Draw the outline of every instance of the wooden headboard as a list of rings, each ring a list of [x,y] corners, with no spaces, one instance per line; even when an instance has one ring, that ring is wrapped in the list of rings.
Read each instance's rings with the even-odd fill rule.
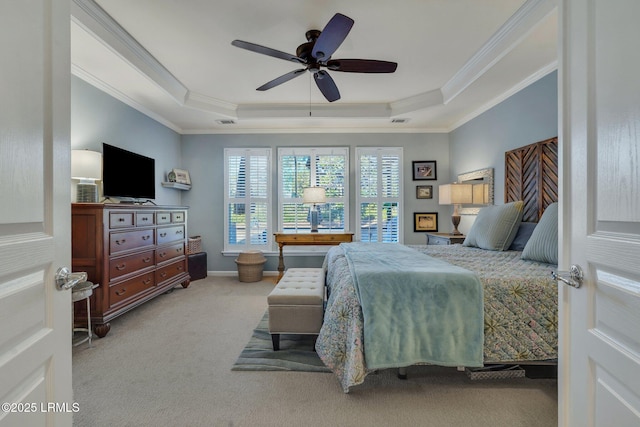
[[[538,222],[545,208],[550,204],[558,201],[558,138],[556,137],[505,152],[505,203],[521,200],[524,201],[524,211],[522,221],[533,222]]]

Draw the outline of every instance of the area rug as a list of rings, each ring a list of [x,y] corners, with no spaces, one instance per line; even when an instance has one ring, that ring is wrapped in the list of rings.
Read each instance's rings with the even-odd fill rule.
[[[281,334],[280,339],[280,351],[273,351],[271,336],[268,331],[268,312],[266,312],[262,319],[254,330],[251,338],[232,368],[233,371],[293,371],[316,372],[330,372],[317,355],[314,349],[314,336],[308,335],[293,335]]]

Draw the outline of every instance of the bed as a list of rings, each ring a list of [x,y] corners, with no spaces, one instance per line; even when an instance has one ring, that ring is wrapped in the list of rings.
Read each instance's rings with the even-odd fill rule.
[[[514,161],[514,154],[531,161],[530,145],[506,154],[506,175],[523,177],[513,182],[530,194],[528,199],[519,194],[507,182],[504,205],[487,207],[481,210],[464,244],[439,246],[357,243],[342,244],[328,250],[324,263],[328,295],[323,325],[316,343],[316,351],[326,366],[335,373],[344,392],[363,382],[369,373],[382,368],[399,368],[426,363],[447,366],[477,367],[493,363],[513,363],[552,362],[557,359],[557,284],[549,274],[557,265],[557,196],[550,195],[548,188],[531,192],[532,183],[525,180],[545,181],[510,169],[514,167],[529,168],[525,161]],[[460,280],[427,284],[425,290],[408,289],[409,297],[403,299],[397,289],[403,287],[407,276],[386,287],[399,296],[389,297],[383,293],[385,268],[391,269],[390,278],[410,270],[427,278],[433,270],[439,275],[442,261],[454,268],[456,273],[468,272],[476,278],[477,284],[468,281],[466,290],[455,295],[438,296],[441,302],[430,305],[430,298]],[[557,143],[556,139],[533,144],[541,155],[547,156],[549,143]],[[379,302],[367,302],[363,295],[381,295]],[[373,274],[359,276],[358,269],[363,272],[371,267]],[[500,221],[502,231],[495,232],[495,221]],[[404,325],[404,329],[387,325],[394,322]],[[386,316],[373,320],[378,313],[386,311]],[[527,199],[510,202],[509,197]],[[444,300],[448,308],[438,310]],[[495,249],[496,238],[503,247]],[[448,332],[437,337],[440,328]],[[537,168],[539,172],[548,175],[549,171]],[[556,250],[555,259],[549,252]],[[547,199],[539,202],[543,193]],[[512,222],[506,226],[505,218]]]

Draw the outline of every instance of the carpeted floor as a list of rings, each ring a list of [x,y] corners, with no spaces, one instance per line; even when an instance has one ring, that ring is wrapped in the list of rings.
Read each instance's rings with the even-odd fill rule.
[[[280,351],[273,351],[271,336],[268,331],[268,312],[267,311],[253,332],[252,336],[233,366],[232,370],[239,371],[292,371],[315,372],[331,372],[328,368],[324,365],[314,350],[314,336],[308,335],[292,335],[282,334],[280,338]]]
[[[74,414],[74,426],[190,427],[205,426],[235,427],[292,426],[303,425],[307,427],[415,426],[444,427],[454,426],[477,427],[557,427],[557,384],[556,380],[520,378],[504,381],[471,381],[465,374],[454,369],[430,366],[410,367],[407,380],[397,379],[396,370],[384,370],[368,376],[365,383],[344,394],[334,374],[293,371],[237,371],[232,369],[267,309],[266,297],[274,286],[273,277],[267,277],[262,282],[242,283],[235,277],[210,277],[192,282],[187,289],[177,288],[170,294],[160,296],[111,321],[111,330],[105,338],[96,339],[92,348],[83,345],[73,348],[73,378],[74,400],[79,404],[79,412]]]

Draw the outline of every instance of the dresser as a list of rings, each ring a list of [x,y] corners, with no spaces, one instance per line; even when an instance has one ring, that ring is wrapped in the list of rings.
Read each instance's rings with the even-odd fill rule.
[[[90,301],[91,319],[96,336],[103,337],[109,332],[111,320],[156,296],[171,290],[180,283],[185,289],[190,283],[186,253],[187,219],[188,207],[170,206],[145,206],[122,204],[72,203],[72,270],[87,272],[89,281],[99,285],[94,291]],[[74,324],[87,324],[87,309],[78,303],[74,308]]]
[[[462,235],[453,235],[449,233],[426,233],[426,245],[446,245],[463,243],[466,236]]]

